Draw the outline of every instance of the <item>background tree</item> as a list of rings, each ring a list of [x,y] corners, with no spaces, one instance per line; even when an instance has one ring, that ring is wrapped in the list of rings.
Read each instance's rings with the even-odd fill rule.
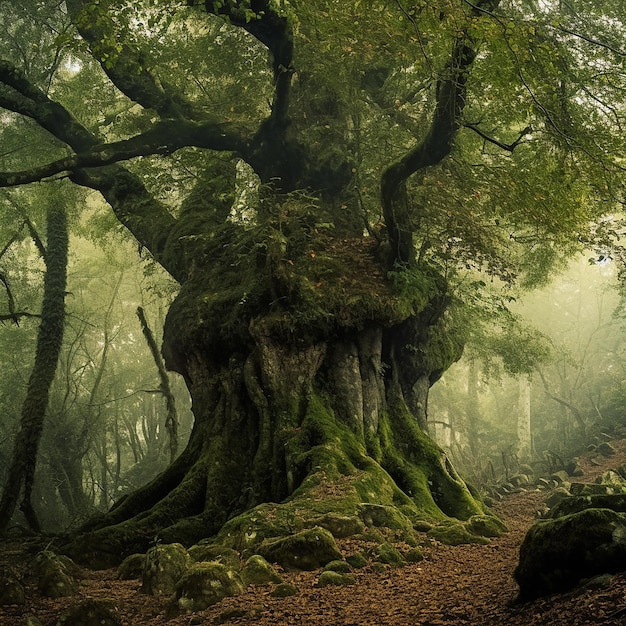
[[[154,537],[187,542],[218,532],[227,520],[268,501],[281,513],[271,534],[289,531],[339,507],[345,514],[357,515],[363,502],[388,505],[415,519],[467,518],[483,509],[426,435],[428,388],[461,353],[464,339],[458,297],[479,295],[486,284],[471,272],[481,269],[495,281],[537,284],[577,247],[577,239],[603,204],[619,195],[622,109],[622,9],[600,2],[585,6],[585,14],[545,2],[336,2],[212,1],[191,6],[66,0],[66,12],[51,5],[42,13],[20,13],[26,26],[56,45],[54,79],[45,85],[6,38],[0,68],[0,105],[13,114],[2,140],[9,147],[21,123],[36,124],[43,137],[53,136],[50,153],[6,154],[2,186],[15,186],[60,176],[99,192],[124,226],[181,285],[165,322],[164,349],[167,366],[183,374],[193,400],[195,423],[186,449],[158,478],[121,501],[72,546],[84,557],[98,551],[106,561],[146,547]],[[254,525],[254,512],[231,522],[225,533]]]

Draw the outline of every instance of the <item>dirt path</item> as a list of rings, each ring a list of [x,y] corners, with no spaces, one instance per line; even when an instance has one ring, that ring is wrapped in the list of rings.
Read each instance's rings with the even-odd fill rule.
[[[137,594],[138,581],[117,581],[113,570],[91,572],[81,587],[80,596],[112,598],[120,609],[123,625],[182,626],[215,624],[269,626],[305,625],[310,626],[487,626],[492,625],[525,626],[580,626],[589,624],[626,625],[626,573],[613,576],[608,586],[601,589],[581,589],[525,604],[516,604],[517,587],[512,577],[521,541],[546,495],[530,490],[509,497],[493,508],[509,527],[509,533],[485,546],[470,545],[453,547],[438,544],[425,548],[425,561],[401,567],[389,567],[380,573],[367,567],[354,573],[355,584],[347,587],[315,588],[316,572],[284,575],[300,590],[296,597],[276,598],[269,595],[269,589],[254,588],[239,597],[229,598],[203,612],[167,619],[167,600]],[[26,607],[0,607],[0,626],[18,626],[25,615],[36,615],[44,626],[55,626],[58,618],[77,599],[46,600],[34,594],[29,597]],[[626,442],[619,442],[618,454],[598,467],[586,462],[586,480],[590,481],[605,469],[622,465],[626,460]],[[25,561],[23,546],[6,546],[0,557],[0,565],[19,570]]]

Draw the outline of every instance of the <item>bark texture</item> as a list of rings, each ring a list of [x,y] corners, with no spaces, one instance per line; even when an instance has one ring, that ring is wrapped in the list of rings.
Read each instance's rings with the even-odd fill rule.
[[[31,500],[38,450],[48,403],[49,391],[53,381],[62,345],[65,319],[65,301],[67,269],[68,239],[67,218],[64,206],[60,204],[50,206],[47,212],[47,245],[44,257],[46,268],[40,324],[37,337],[35,360],[29,379],[26,396],[22,406],[20,426],[14,445],[7,478],[0,502],[0,534],[6,530],[21,497],[21,508],[30,526],[38,532],[39,525]]]

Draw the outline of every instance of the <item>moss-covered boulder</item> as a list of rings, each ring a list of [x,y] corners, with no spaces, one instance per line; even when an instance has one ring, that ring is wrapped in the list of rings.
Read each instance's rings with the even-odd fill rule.
[[[424,555],[422,551],[419,547],[413,547],[404,554],[404,559],[409,563],[415,563],[420,562],[424,559]]]
[[[405,515],[396,507],[366,503],[362,503],[360,506],[359,514],[365,525],[369,527],[383,527],[396,530],[403,530],[410,533],[413,531],[413,525],[410,519]]]
[[[626,494],[593,494],[589,495],[572,496],[561,501],[549,511],[549,517],[554,519],[592,508],[605,508],[610,509],[616,512],[626,513]]]
[[[356,569],[360,569],[368,565],[368,560],[364,554],[360,553],[356,553],[346,557],[346,561],[352,568]]]
[[[334,571],[340,573],[348,573],[352,572],[353,568],[346,560],[337,560],[329,562],[325,565],[324,570],[327,571]]]
[[[241,561],[239,553],[235,550],[219,544],[205,544],[201,543],[192,546],[187,550],[191,558],[195,562],[219,562],[232,569],[237,570],[241,567]]]
[[[122,623],[117,606],[111,601],[99,599],[88,598],[70,609],[58,622],[58,626],[122,626]]]
[[[279,583],[271,593],[272,596],[281,598],[293,596],[298,594],[298,590],[297,587],[290,583]]]
[[[282,579],[271,564],[265,558],[260,555],[252,555],[246,562],[240,573],[241,580],[245,586],[254,585],[260,585],[278,584],[282,582]]]
[[[24,588],[20,582],[15,577],[6,571],[5,573],[0,573],[0,606],[11,605],[23,605],[25,602],[25,595]]]
[[[36,584],[42,595],[55,598],[70,596],[77,593],[79,584],[77,577],[79,569],[69,558],[61,555],[57,555],[49,550],[44,550],[38,554],[32,562],[30,567],[29,574],[36,580]]]
[[[448,521],[446,520],[434,526],[428,531],[427,535],[440,542],[447,545],[478,544],[488,544],[490,539],[470,532],[462,522],[452,520]]]
[[[606,509],[588,509],[568,516],[538,522],[528,531],[520,550],[520,560],[514,575],[520,589],[520,598],[526,600],[572,588],[581,580],[600,574],[626,570],[626,514]]]
[[[312,518],[312,524],[326,529],[336,538],[344,538],[356,535],[362,533],[365,529],[365,525],[360,517],[338,513],[329,512],[321,516]]]
[[[503,536],[502,535],[507,532],[507,526],[498,518],[491,515],[475,515],[465,522],[465,527],[471,534],[490,538]]]
[[[151,595],[172,595],[176,590],[178,581],[184,575],[193,563],[185,547],[178,543],[153,546],[146,554],[145,565],[142,575],[142,584],[140,592]]]
[[[135,553],[125,558],[117,569],[117,578],[120,580],[126,580],[141,579],[145,565],[146,559],[146,554]]]
[[[354,578],[348,574],[332,571],[323,571],[318,578],[316,586],[320,587],[331,586],[344,586],[354,584]]]
[[[375,561],[390,565],[402,565],[404,562],[404,558],[400,552],[391,544],[386,542],[376,546],[373,556]]]
[[[325,529],[320,527],[310,528],[289,536],[266,540],[259,547],[259,553],[269,561],[278,563],[287,570],[311,570],[322,567],[331,561],[341,559],[342,556],[331,533]]]
[[[181,578],[176,587],[176,604],[181,611],[199,611],[215,604],[228,596],[235,596],[244,592],[244,585],[237,572],[218,562],[203,562],[193,564]]]

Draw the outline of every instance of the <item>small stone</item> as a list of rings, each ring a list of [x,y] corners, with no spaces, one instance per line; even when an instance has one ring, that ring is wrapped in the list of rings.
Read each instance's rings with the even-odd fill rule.
[[[287,597],[297,595],[298,591],[296,587],[292,584],[288,583],[281,583],[272,591],[270,595],[277,597]]]
[[[319,577],[316,586],[321,587],[334,585],[335,586],[344,586],[354,584],[354,579],[352,576],[332,571],[323,571]]]

